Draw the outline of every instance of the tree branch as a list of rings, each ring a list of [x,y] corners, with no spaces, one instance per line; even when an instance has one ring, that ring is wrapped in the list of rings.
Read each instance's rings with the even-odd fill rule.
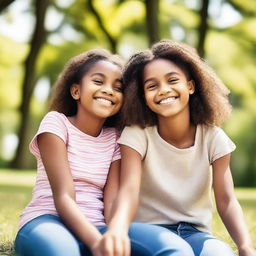
[[[88,6],[91,12],[92,12],[96,19],[100,28],[107,38],[109,42],[111,47],[111,51],[114,53],[116,53],[116,40],[114,39],[106,28],[99,14],[93,5],[93,0],[88,0]]]

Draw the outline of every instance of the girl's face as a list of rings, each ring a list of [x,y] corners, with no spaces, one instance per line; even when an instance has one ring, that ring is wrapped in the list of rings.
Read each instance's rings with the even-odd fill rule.
[[[78,110],[97,118],[104,119],[115,114],[120,110],[123,100],[122,86],[121,77],[121,69],[116,65],[108,61],[102,60],[95,63],[85,74],[82,78],[80,84],[74,84],[71,88],[71,94],[74,99],[78,100]]]
[[[189,113],[189,95],[194,92],[194,81],[187,81],[186,73],[178,66],[173,62],[169,60],[165,59],[155,59],[146,65],[144,69],[143,77],[144,91],[146,102],[149,108],[159,116],[164,117],[172,117],[184,112]]]

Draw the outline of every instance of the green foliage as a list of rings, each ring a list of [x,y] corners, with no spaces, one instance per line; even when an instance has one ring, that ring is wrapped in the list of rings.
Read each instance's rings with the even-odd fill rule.
[[[256,37],[256,9],[255,0],[226,0],[221,3],[230,4],[241,16],[241,21],[232,26],[220,29],[215,24],[215,16],[208,17],[209,25],[205,45],[206,59],[231,91],[230,99],[234,108],[232,118],[226,123],[224,128],[237,144],[237,150],[233,153],[232,164],[236,184],[245,185],[249,181],[251,186],[256,184],[255,178],[249,179],[256,175],[256,168],[254,164],[256,143],[254,134],[255,120],[256,76],[255,77],[256,57],[255,47]],[[44,77],[49,80],[52,86],[69,58],[91,48],[100,47],[110,48],[111,43],[102,29],[95,15],[91,12],[88,4],[89,0],[70,1],[70,5],[64,8],[60,6],[59,1],[53,1],[51,7],[56,12],[63,17],[60,23],[53,29],[48,31],[48,39],[38,57],[36,67],[36,80]],[[146,28],[146,14],[145,1],[137,0],[108,0],[104,1],[94,0],[93,5],[100,18],[103,25],[116,44],[117,52],[127,58],[135,51],[148,48],[148,34]],[[0,163],[4,157],[3,139],[7,134],[15,133],[20,122],[17,109],[21,100],[21,87],[24,69],[22,65],[30,46],[24,43],[19,43],[14,40],[0,35],[0,120],[1,124],[0,131]],[[198,39],[198,26],[201,20],[198,10],[200,6],[192,7],[188,5],[188,1],[181,1],[160,0],[159,7],[160,34],[162,38],[175,38],[173,31],[178,28],[181,32],[180,39],[196,46]],[[31,112],[31,138],[42,116],[47,110],[48,99],[44,102],[39,102],[34,96],[30,104]],[[67,26],[73,33],[66,32]],[[26,12],[33,12],[30,7]],[[16,17],[10,17],[13,21]],[[54,40],[55,36],[59,40]]]

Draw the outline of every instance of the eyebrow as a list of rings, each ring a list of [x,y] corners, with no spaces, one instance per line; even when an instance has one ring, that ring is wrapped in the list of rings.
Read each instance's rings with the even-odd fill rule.
[[[181,75],[177,72],[170,72],[164,75],[166,76],[175,75],[179,75],[179,76]],[[148,79],[144,81],[144,85],[145,84],[150,81],[154,81],[154,78],[148,78]]]
[[[89,76],[91,77],[95,75],[100,75],[98,76],[107,77],[102,73],[94,73]]]
[[[101,73],[94,73],[89,76],[92,77],[95,75],[98,75],[104,78],[106,77],[105,74]],[[115,81],[122,83],[123,83],[122,79],[115,79]]]

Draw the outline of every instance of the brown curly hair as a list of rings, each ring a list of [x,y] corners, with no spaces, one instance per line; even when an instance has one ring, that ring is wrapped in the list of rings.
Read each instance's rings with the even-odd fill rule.
[[[143,84],[143,72],[146,65],[154,59],[166,59],[173,62],[187,73],[190,79],[194,80],[195,84],[195,92],[191,95],[189,100],[190,110],[190,118],[192,123],[196,125],[198,124],[213,125],[220,126],[224,120],[228,118],[231,112],[231,106],[228,100],[229,91],[227,88],[213,71],[202,58],[200,58],[195,49],[186,44],[170,40],[161,40],[153,45],[150,49],[138,52],[131,56],[125,66],[123,74],[123,81],[126,86],[124,94],[124,104],[122,110],[122,118],[121,123],[122,127],[133,125],[139,125],[143,128],[147,126],[157,125],[157,115],[149,109],[145,102]]]
[[[104,49],[93,49],[82,53],[70,59],[65,66],[64,70],[59,76],[54,86],[52,99],[51,100],[49,110],[52,111],[56,111],[64,114],[67,116],[74,116],[77,112],[77,102],[72,97],[70,91],[71,86],[76,83],[79,84],[84,75],[93,67],[93,65],[99,61],[108,61],[116,65],[122,69],[124,64],[124,62],[120,56],[111,54],[108,50]],[[104,126],[107,127],[118,127],[117,121],[119,120],[118,114],[110,117],[105,121]]]

